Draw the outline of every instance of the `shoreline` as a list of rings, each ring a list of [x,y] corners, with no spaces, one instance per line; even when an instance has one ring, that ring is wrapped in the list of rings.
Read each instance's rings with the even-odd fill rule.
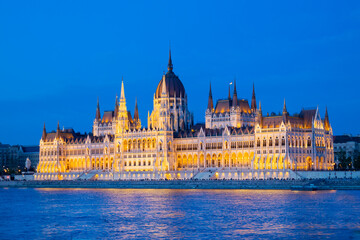
[[[119,181],[70,181],[0,181],[0,188],[80,188],[109,189],[230,189],[236,190],[243,189],[284,190],[312,190],[307,187],[311,186],[315,188],[314,190],[360,190],[360,179],[320,179],[316,180],[168,180],[170,181],[162,180],[138,180],[129,181],[125,180]]]

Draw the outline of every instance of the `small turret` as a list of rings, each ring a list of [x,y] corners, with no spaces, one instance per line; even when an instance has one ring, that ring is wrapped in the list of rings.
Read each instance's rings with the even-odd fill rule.
[[[116,120],[119,110],[118,96],[116,96],[115,106],[114,111],[114,116]]]
[[[60,135],[60,131],[59,122],[58,120],[57,128],[55,136],[56,139],[59,139]]]
[[[136,97],[135,103],[134,118],[135,121],[138,121],[139,119],[138,107],[137,103],[137,99]]]
[[[230,85],[232,84],[229,84],[228,98],[230,101],[231,99],[231,94]]]
[[[42,134],[42,138],[41,138],[44,142],[46,139],[47,134],[46,131],[45,123],[44,121],[43,133]]]
[[[237,93],[236,86],[236,82],[234,79],[234,88],[233,97],[232,106],[236,108],[237,106]]]
[[[262,112],[261,101],[259,101],[259,105],[258,114],[257,113],[259,120],[260,125],[262,128],[263,124],[263,117]]]
[[[288,115],[286,104],[286,100],[284,99],[283,111],[282,114],[284,115]]]
[[[121,92],[120,100],[125,100],[124,84],[124,82],[123,77],[122,77]]]
[[[330,129],[330,125],[329,118],[328,114],[327,107],[326,108],[324,122],[324,127],[326,131],[329,131]]]
[[[163,81],[162,88],[161,97],[167,97],[167,91],[166,88],[167,90],[166,83],[166,79],[164,74],[163,77]]]
[[[287,121],[287,117],[289,114],[287,111],[285,98],[284,100],[283,111],[282,110],[283,122],[286,123]]]
[[[168,70],[170,73],[173,69],[173,67],[171,55],[171,49],[169,49],[169,57],[168,66]]]
[[[97,102],[96,117],[94,118],[98,121],[101,121],[101,116],[99,103],[99,99],[98,97]]]
[[[255,112],[257,108],[256,103],[255,88],[253,83],[253,91],[252,96],[251,107],[251,111],[254,112]]]
[[[214,109],[213,104],[212,92],[211,87],[211,82],[210,84],[210,88],[209,92],[208,105],[207,109],[209,109],[212,113]]]

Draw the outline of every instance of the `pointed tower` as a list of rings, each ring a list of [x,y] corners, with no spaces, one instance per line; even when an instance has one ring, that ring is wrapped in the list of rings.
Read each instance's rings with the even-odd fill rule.
[[[238,102],[237,97],[236,82],[234,79],[234,88],[233,97],[232,106],[236,108],[237,106],[237,100]]]
[[[229,84],[228,98],[230,101],[231,99],[231,93],[230,86],[232,85]]]
[[[119,103],[118,116],[118,122],[117,126],[118,132],[122,132],[129,129],[129,122],[128,113],[126,105],[125,91],[124,88],[124,81],[122,77],[121,92],[121,94]]]
[[[47,134],[46,131],[45,123],[44,121],[43,133],[42,134],[42,138],[41,138],[44,142],[46,139]]]
[[[324,122],[324,127],[326,131],[329,131],[330,129],[330,125],[328,113],[327,106],[326,108]]]
[[[116,120],[118,115],[119,109],[118,96],[116,96],[115,106],[114,111],[114,116]]]
[[[259,101],[259,107],[257,116],[258,120],[258,122],[262,128],[263,122],[263,117],[262,112],[261,101]]]
[[[207,109],[208,109],[212,112],[214,111],[213,100],[212,95],[211,84],[210,82],[210,87],[208,101],[208,105]]]
[[[284,115],[288,115],[286,104],[286,100],[284,98],[284,102],[282,114]]]
[[[99,102],[99,97],[97,100],[97,104],[96,115],[95,120],[100,121],[101,121],[101,116]]]
[[[166,79],[164,74],[163,79],[163,81],[161,94],[160,109],[159,108],[160,116],[159,129],[168,130],[169,125],[169,121],[168,117],[169,115],[168,100],[169,102],[168,96],[166,84]],[[170,64],[170,59],[169,62]],[[169,70],[170,72],[170,69]]]
[[[283,118],[283,121],[286,125],[287,120],[287,116],[289,115],[287,111],[286,102],[284,98],[284,102],[282,114]]]
[[[173,69],[173,67],[171,55],[171,50],[169,47],[169,57],[168,66],[168,70],[170,73]]]
[[[134,118],[135,129],[137,129],[137,130],[141,128],[141,121],[140,121],[138,109],[137,99],[136,97],[135,103]]]
[[[60,135],[60,131],[59,122],[58,120],[57,128],[55,136],[56,139],[59,139]]]
[[[134,120],[137,121],[139,120],[138,106],[137,102],[137,98],[136,97],[135,103],[134,116]]]
[[[252,96],[251,107],[251,111],[254,112],[255,112],[257,108],[256,104],[256,100],[255,91],[254,82],[253,84],[253,89]]]
[[[161,97],[165,98],[166,96],[167,98],[167,91],[166,82],[166,78],[164,74],[163,77],[163,81],[162,88]]]

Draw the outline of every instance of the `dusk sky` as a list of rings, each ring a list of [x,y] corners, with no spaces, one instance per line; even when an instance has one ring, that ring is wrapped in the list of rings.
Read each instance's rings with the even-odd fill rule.
[[[97,101],[99,96],[101,111],[114,109],[116,95],[120,95],[121,77],[124,77],[127,106],[133,114],[135,101],[137,96],[142,125],[147,127],[147,112],[152,110],[154,93],[163,73],[167,69],[169,42],[171,46],[174,71],[181,79],[188,95],[189,110],[195,113],[195,122],[203,122],[211,80],[214,99],[226,98],[229,84],[236,77],[238,96],[251,100],[252,84],[255,83],[257,101],[261,101],[264,114],[282,111],[284,97],[290,114],[299,113],[302,108],[319,108],[322,118],[327,105],[331,124],[335,134],[351,133],[355,135],[360,133],[360,99],[359,95],[360,83],[360,1],[322,1],[178,1],[95,1],[0,1],[0,67],[1,93],[0,142],[12,144],[38,144],[41,137],[44,121],[48,131],[55,130],[58,120],[61,127],[71,127],[80,132],[91,132]]]

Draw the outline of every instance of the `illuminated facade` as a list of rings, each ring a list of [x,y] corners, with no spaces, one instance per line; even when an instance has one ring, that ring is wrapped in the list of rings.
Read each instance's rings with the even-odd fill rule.
[[[162,78],[157,87],[153,100],[153,110],[148,115],[146,128],[142,126],[136,102],[133,117],[126,105],[124,82],[122,81],[120,100],[116,98],[114,111],[104,112],[102,118],[98,101],[92,134],[84,135],[75,132],[71,129],[60,130],[59,125],[56,132],[46,133],[45,125],[40,143],[40,160],[35,179],[115,179],[185,179],[189,178],[202,179],[225,178],[244,179],[289,178],[300,171],[321,170],[333,170],[334,159],[332,131],[327,111],[323,120],[318,109],[304,110],[293,116],[288,115],[285,100],[281,115],[263,116],[261,106],[257,107],[255,91],[253,87],[251,106],[246,99],[238,98],[235,82],[233,92],[225,99],[218,100],[214,107],[210,85],[208,104],[205,114],[205,124],[193,124],[193,115],[188,109],[187,96],[183,84],[173,71],[173,66],[170,54],[167,72]]]

